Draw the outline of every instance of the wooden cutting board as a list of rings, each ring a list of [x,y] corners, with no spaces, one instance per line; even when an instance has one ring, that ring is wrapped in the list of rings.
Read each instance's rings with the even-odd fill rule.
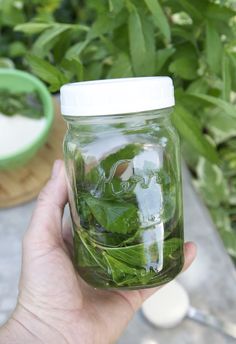
[[[5,208],[18,205],[31,200],[36,197],[41,189],[50,177],[51,170],[54,160],[63,157],[62,150],[62,145],[63,139],[66,129],[66,125],[60,113],[58,102],[55,101],[55,115],[53,125],[46,143],[29,162],[25,165],[16,169],[7,171],[0,171],[0,208]]]

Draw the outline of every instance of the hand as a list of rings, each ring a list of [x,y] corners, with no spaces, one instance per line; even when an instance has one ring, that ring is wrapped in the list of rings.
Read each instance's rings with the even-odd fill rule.
[[[63,233],[62,218],[65,205],[67,201],[67,187],[66,187],[64,166],[62,161],[56,161],[52,173],[51,179],[39,195],[37,205],[32,217],[31,223],[23,241],[23,259],[18,302],[16,309],[8,323],[0,330],[0,343],[9,344],[23,344],[35,343],[60,344],[67,343],[100,344],[113,343],[120,335],[134,314],[145,299],[155,292],[158,288],[134,291],[107,291],[97,290],[89,286],[79,277],[72,264],[70,254],[64,239],[68,239],[69,232]],[[184,270],[188,268],[195,256],[196,250],[194,244],[188,242],[185,246],[185,261]]]

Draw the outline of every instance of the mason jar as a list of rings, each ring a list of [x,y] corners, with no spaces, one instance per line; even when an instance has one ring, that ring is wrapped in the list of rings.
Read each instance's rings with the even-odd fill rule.
[[[68,128],[64,141],[64,153],[69,192],[69,201],[73,226],[74,264],[80,275],[86,282],[95,287],[109,289],[135,289],[153,287],[169,282],[181,271],[183,264],[183,219],[179,137],[171,122],[171,114],[174,104],[174,92],[172,80],[168,77],[147,77],[82,82],[63,85],[61,89],[61,107],[63,116],[67,123]]]

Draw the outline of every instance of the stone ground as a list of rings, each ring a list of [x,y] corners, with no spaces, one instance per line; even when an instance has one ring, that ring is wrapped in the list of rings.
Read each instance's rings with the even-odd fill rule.
[[[236,271],[232,263],[229,259],[205,208],[193,190],[187,173],[185,171],[184,178],[185,227],[186,239],[195,241],[198,246],[198,256],[192,267],[179,278],[189,293],[192,305],[205,311],[212,312],[215,316],[227,320],[236,321]],[[10,315],[16,303],[17,293],[17,288],[21,263],[21,241],[28,224],[35,202],[34,201],[21,206],[5,210],[0,210],[0,325],[4,323]],[[185,319],[180,325],[173,329],[169,330],[165,330],[157,329],[149,325],[142,316],[140,312],[138,312],[118,342],[120,344],[207,344],[211,343],[218,344],[234,344],[236,341],[222,335],[206,327],[197,324],[189,320]]]

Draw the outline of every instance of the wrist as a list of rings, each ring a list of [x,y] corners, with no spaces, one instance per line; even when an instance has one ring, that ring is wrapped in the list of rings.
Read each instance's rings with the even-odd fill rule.
[[[33,343],[38,344],[38,342],[33,334],[24,327],[24,325],[19,322],[15,319],[14,318],[14,314],[8,321],[0,330],[0,343],[9,344],[16,344],[25,343],[29,344]]]
[[[62,344],[67,343],[57,331],[46,324],[33,314],[24,309],[25,308],[18,307],[12,315],[8,321],[0,330],[0,343],[9,344],[28,344],[57,343]]]

